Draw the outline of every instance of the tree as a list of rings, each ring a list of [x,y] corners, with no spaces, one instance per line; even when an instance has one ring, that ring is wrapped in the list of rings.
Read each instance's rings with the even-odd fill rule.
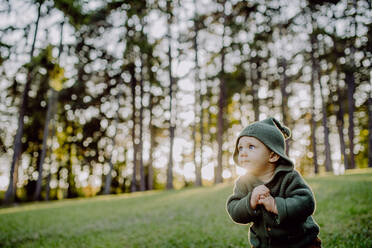
[[[159,67],[160,60],[154,53],[155,47],[156,49],[156,44],[146,44],[146,55],[145,63],[149,70],[147,70],[147,80],[149,90],[147,93],[149,99],[148,110],[149,114],[149,118],[148,129],[150,133],[150,141],[149,158],[147,166],[147,188],[150,190],[154,189],[155,175],[153,166],[154,160],[154,153],[158,145],[156,138],[161,129],[154,123],[159,122],[159,118],[154,117],[154,107],[159,106],[161,101],[164,97],[160,95],[155,95],[154,92],[163,92],[160,82],[156,79],[156,72],[155,72],[149,68],[154,67]]]
[[[368,110],[368,128],[369,126],[368,133],[368,163],[369,167],[372,167],[372,89],[370,89],[368,101],[368,106],[367,104]]]
[[[135,103],[136,95],[136,85],[134,68],[134,64],[130,64],[130,73],[132,76],[130,86],[131,84],[132,102],[132,134],[133,154],[133,167],[131,187],[131,192],[133,192],[137,191],[137,178],[138,150],[138,146],[136,140],[136,129],[137,125],[136,110],[136,101]]]
[[[332,3],[336,2],[332,0],[326,1],[321,1],[309,0],[309,13],[312,27],[310,37],[311,51],[311,55],[312,73],[311,80],[312,104],[313,109],[311,118],[312,134],[312,141],[314,161],[314,170],[317,175],[318,171],[318,163],[316,147],[315,126],[314,116],[315,104],[314,97],[315,99],[315,90],[314,88],[317,80],[320,87],[320,94],[322,105],[322,121],[324,136],[324,143],[326,156],[325,157],[325,167],[326,171],[332,171],[332,164],[330,151],[328,123],[327,119],[326,106],[323,94],[323,90],[321,80],[321,73],[319,65],[320,53],[319,45],[317,37],[319,29],[317,29],[316,22],[314,18],[314,13],[316,10],[316,6],[323,4]]]
[[[329,138],[328,117],[327,113],[326,108],[325,98],[323,94],[323,89],[321,77],[321,70],[319,64],[320,63],[316,61],[318,60],[312,60],[315,64],[316,73],[317,77],[317,81],[319,85],[320,91],[320,97],[322,104],[322,123],[324,135],[325,156],[325,168],[327,172],[332,171],[332,165],[330,147]],[[316,46],[318,49],[318,54],[319,52],[319,45],[318,40]],[[312,48],[316,49],[314,47],[315,44],[312,44]],[[317,58],[320,58],[319,54]]]
[[[350,165],[349,169],[355,169],[354,143],[354,123],[355,101],[354,97],[355,89],[355,78],[354,74],[355,66],[355,49],[354,44],[351,44],[350,47],[349,65],[345,72],[346,76],[345,80],[348,88],[347,94],[348,104],[349,128],[348,127],[349,144],[349,149]],[[354,13],[352,25],[354,29],[354,40],[356,36],[356,14],[357,10],[356,6],[356,2],[357,1],[353,0]]]
[[[18,151],[22,166],[10,167],[14,194],[17,177],[17,200],[51,199],[162,188],[171,188],[190,183],[187,178],[178,175],[184,165],[185,171],[194,161],[195,169],[195,185],[202,186],[202,169],[215,168],[215,183],[221,182],[230,170],[233,176],[238,175],[231,163],[231,151],[236,133],[246,124],[272,114],[291,127],[294,137],[291,141],[291,155],[295,158],[301,172],[322,171],[318,162],[325,156],[325,170],[331,170],[331,157],[336,160],[334,172],[342,172],[339,159],[334,153],[339,146],[345,168],[352,168],[348,154],[355,156],[355,167],[364,167],[371,164],[371,113],[370,67],[371,27],[367,14],[370,7],[368,1],[307,0],[307,4],[265,1],[168,1],[115,1],[101,4],[95,9],[85,1],[56,0],[52,1],[31,1],[32,6],[41,7],[40,22],[52,16],[62,17],[75,39],[64,39],[63,50],[60,61],[56,61],[58,49],[50,45],[56,38],[52,36],[59,28],[58,22],[52,23],[44,30],[35,30],[35,20],[26,20],[18,25],[4,18],[7,11],[0,12],[5,24],[1,29],[0,44],[0,72],[3,82],[0,86],[1,123],[0,128],[0,157],[7,159],[13,155],[10,142],[18,128],[12,123],[19,118],[14,111],[14,105],[25,106],[21,139],[22,149]],[[57,77],[59,69],[63,69],[66,82],[55,97],[48,93],[52,79]],[[25,105],[22,99],[27,81],[31,83]],[[180,122],[193,114],[195,118],[189,126]],[[179,99],[196,99],[193,106],[185,105]],[[193,92],[184,87],[183,82],[196,84]],[[175,142],[186,140],[181,154]],[[12,37],[21,36],[20,42],[9,45]],[[9,2],[9,11],[13,14],[13,4]],[[17,58],[27,59],[21,64]],[[159,22],[163,27],[155,30]],[[340,139],[331,139],[336,134]],[[34,50],[31,57],[30,48]]]
[[[43,140],[41,157],[39,162],[38,171],[38,176],[36,188],[34,196],[34,200],[39,200],[41,191],[43,174],[43,165],[46,153],[47,147],[47,141],[49,137],[50,122],[54,113],[53,112],[56,101],[58,96],[58,92],[62,87],[63,76],[64,78],[63,68],[60,68],[58,64],[62,50],[62,38],[64,21],[63,23],[62,21],[61,26],[59,52],[57,60],[57,64],[54,66],[50,80],[51,87],[50,90],[50,96],[48,100],[48,107],[46,115],[43,136]]]
[[[15,196],[16,188],[15,168],[18,166],[19,159],[21,155],[21,141],[23,134],[24,122],[25,110],[27,106],[29,94],[28,95],[32,81],[32,75],[30,70],[27,75],[26,85],[25,86],[22,95],[22,102],[19,111],[18,126],[16,135],[14,139],[13,153],[13,157],[11,165],[10,174],[9,185],[5,195],[4,203],[9,203],[13,202]],[[37,18],[35,24],[35,30],[32,44],[30,54],[30,61],[34,56],[35,44],[38,30],[39,26],[39,22],[41,14],[41,8],[43,1],[37,1],[38,5],[38,9]]]
[[[139,148],[140,158],[140,191],[144,191],[145,189],[145,177],[144,173],[143,154],[143,112],[144,108],[143,103],[144,93],[143,86],[144,82],[143,75],[143,71],[144,67],[143,62],[142,55],[140,55],[141,57],[141,72],[140,91],[140,97],[141,103],[139,119],[140,119],[140,124],[139,122],[140,128]]]
[[[368,105],[367,103],[368,113],[368,159],[368,163],[369,167],[372,167],[372,87],[370,87],[369,92]],[[367,50],[371,51],[372,49],[372,24],[370,24],[368,28],[369,28],[368,37],[368,41]],[[372,9],[372,5],[370,0],[369,2],[369,11],[371,11]],[[372,80],[371,76],[372,76],[370,72],[369,77],[369,82],[371,82]]]
[[[171,1],[167,0],[166,10],[168,15],[167,24],[168,51],[167,56],[168,54],[168,64],[169,86],[169,100],[170,98],[169,111],[170,114],[169,121],[170,147],[169,156],[169,160],[167,170],[167,178],[166,189],[173,189],[173,148],[175,128],[175,122],[174,118],[176,113],[172,110],[174,103],[173,97],[174,93],[174,79],[172,73],[172,37],[171,28],[173,17],[172,9],[172,5]]]
[[[344,164],[344,168],[348,168],[348,158],[346,152],[346,148],[344,134],[344,105],[342,100],[344,97],[343,98],[344,93],[341,91],[340,82],[339,84],[340,79],[339,76],[340,72],[337,72],[337,76],[336,80],[337,86],[336,84],[337,94],[337,111],[336,115],[337,121],[336,123],[338,131],[340,143],[340,146],[342,157]]]
[[[203,165],[203,136],[204,131],[203,122],[203,95],[201,91],[202,85],[199,76],[200,71],[199,64],[198,51],[199,53],[198,40],[199,27],[201,24],[198,16],[197,5],[196,0],[193,1],[194,7],[194,38],[193,36],[194,51],[195,55],[194,56],[195,69],[194,70],[195,86],[195,91],[194,98],[195,96],[194,111],[195,117],[193,128],[193,139],[194,145],[193,158],[195,166],[195,186],[202,186],[202,180],[201,169]],[[199,150],[200,160],[199,165],[196,160],[197,144],[196,134],[197,128],[197,118],[200,112],[199,120],[200,140]]]
[[[280,83],[280,87],[282,100],[281,108],[282,116],[282,120],[287,126],[288,124],[288,94],[287,89],[289,82],[288,83],[287,70],[287,60],[284,58],[282,58],[280,62],[280,64],[283,70],[282,73],[282,79]],[[286,139],[286,150],[287,156],[289,153],[289,139]]]
[[[317,144],[315,132],[316,132],[315,110],[315,88],[314,86],[316,78],[315,73],[316,75],[315,58],[314,51],[312,48],[311,53],[312,68],[311,73],[311,83],[310,81],[311,87],[311,101],[312,99],[311,107],[312,107],[310,120],[311,130],[311,141],[313,153],[314,173],[317,174],[319,173],[318,157],[317,152]],[[310,40],[311,38],[311,44],[315,44],[315,36],[311,34]]]
[[[217,161],[217,165],[215,177],[215,184],[222,183],[222,174],[223,166],[222,168],[223,156],[223,142],[225,123],[224,117],[225,113],[226,97],[225,73],[225,50],[226,48],[224,43],[226,19],[225,8],[226,0],[219,3],[223,6],[221,16],[222,14],[222,22],[223,30],[221,40],[222,38],[222,47],[220,52],[221,56],[220,66],[221,66],[219,74],[219,89],[218,112],[218,117],[217,134],[218,150]]]
[[[114,122],[115,130],[114,134],[112,137],[112,150],[110,154],[109,163],[109,167],[110,167],[109,171],[106,176],[105,181],[104,187],[103,194],[109,194],[112,182],[112,173],[114,168],[113,163],[113,156],[114,150],[116,146],[116,136],[118,132],[119,113],[120,105],[120,97],[122,94],[123,93],[119,90],[116,97],[118,106],[117,109]]]

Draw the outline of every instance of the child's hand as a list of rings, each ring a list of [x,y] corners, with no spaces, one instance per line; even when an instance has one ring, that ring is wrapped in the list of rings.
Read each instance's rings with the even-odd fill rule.
[[[264,185],[260,185],[256,187],[255,187],[252,192],[250,203],[252,209],[255,209],[257,205],[258,203],[259,205],[259,199],[262,195],[262,197],[269,196],[270,194],[270,190]]]
[[[275,200],[270,194],[267,196],[260,196],[258,201],[258,205],[259,204],[265,205],[264,206],[266,210],[275,214],[279,214],[278,213],[276,205]]]

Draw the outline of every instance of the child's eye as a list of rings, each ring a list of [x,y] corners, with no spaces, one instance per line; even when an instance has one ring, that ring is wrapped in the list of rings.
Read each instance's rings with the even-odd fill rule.
[[[249,149],[252,150],[256,147],[253,145],[249,145]]]
[[[238,147],[239,152],[242,151],[243,147],[241,146]]]

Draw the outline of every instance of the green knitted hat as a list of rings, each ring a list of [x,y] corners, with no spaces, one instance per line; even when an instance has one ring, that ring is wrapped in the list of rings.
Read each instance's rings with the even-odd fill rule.
[[[293,165],[293,163],[287,156],[285,152],[286,148],[285,140],[289,138],[291,134],[290,129],[280,123],[279,121],[272,117],[271,117],[264,120],[252,123],[245,128],[243,130],[239,135],[237,139],[234,153],[233,158],[236,164],[238,164],[238,145],[239,139],[243,136],[249,136],[254,137],[258,139],[263,143],[271,150],[277,154],[291,165]]]

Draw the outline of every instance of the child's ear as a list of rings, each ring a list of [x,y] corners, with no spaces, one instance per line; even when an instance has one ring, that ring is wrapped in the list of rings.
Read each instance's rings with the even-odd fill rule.
[[[279,155],[273,152],[271,152],[270,155],[269,162],[274,163],[278,161],[280,157]]]

